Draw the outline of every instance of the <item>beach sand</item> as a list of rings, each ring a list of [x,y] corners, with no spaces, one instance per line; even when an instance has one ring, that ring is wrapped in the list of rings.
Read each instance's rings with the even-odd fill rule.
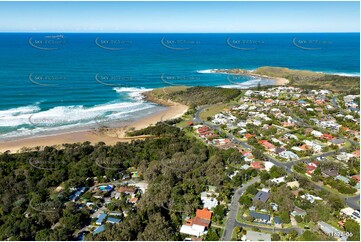
[[[9,141],[0,141],[0,152],[4,152],[8,150],[12,153],[19,152],[25,147],[31,149],[37,147],[54,146],[58,148],[62,148],[62,144],[82,142],[88,141],[94,144],[102,141],[108,145],[113,145],[119,142],[129,142],[135,139],[143,139],[149,136],[126,137],[126,132],[130,130],[137,130],[145,128],[158,122],[181,117],[188,109],[188,106],[177,103],[160,101],[160,103],[167,106],[166,110],[155,113],[141,119],[137,120],[130,124],[126,125],[122,124],[115,128],[103,128],[95,130],[85,131],[75,131],[70,133],[58,134],[49,136],[28,138]]]

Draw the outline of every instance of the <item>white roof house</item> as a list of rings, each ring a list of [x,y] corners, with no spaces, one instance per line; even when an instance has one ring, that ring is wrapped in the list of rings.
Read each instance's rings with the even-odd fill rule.
[[[314,203],[315,200],[320,200],[318,201],[324,200],[320,197],[311,195],[312,194],[305,194],[300,197],[304,199],[305,199],[311,203]]]
[[[204,206],[202,207],[207,208],[210,210],[218,205],[218,202],[216,198],[212,196],[218,195],[216,193],[204,192],[202,192],[201,195],[201,199],[204,205]]]
[[[288,160],[294,160],[299,159],[299,156],[291,151],[284,151],[280,153],[279,156],[284,158]]]
[[[277,178],[276,178],[269,180],[272,182],[279,184],[283,182],[285,182],[285,176]]]
[[[321,132],[314,130],[310,133],[314,136],[317,137],[321,137],[323,134]]]
[[[298,181],[291,181],[293,182],[288,182],[287,185],[288,187],[295,188],[299,188],[300,185]]]
[[[271,162],[269,161],[265,161],[267,162],[264,162],[264,166],[266,171],[270,171],[270,169],[275,165]]]
[[[248,230],[247,229],[246,237],[246,241],[271,241],[271,234],[270,234],[259,232]]]
[[[184,225],[183,224],[180,230],[180,233],[182,233],[199,237],[205,234],[206,233],[205,228],[205,227],[200,225],[194,224],[192,226]]]
[[[341,213],[346,215],[348,216],[357,222],[360,223],[360,212],[357,210],[352,209],[354,208],[347,207],[343,209],[342,208]]]

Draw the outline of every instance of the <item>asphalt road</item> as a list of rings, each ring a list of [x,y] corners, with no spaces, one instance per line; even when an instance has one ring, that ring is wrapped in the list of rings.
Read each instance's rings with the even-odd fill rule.
[[[237,212],[239,207],[239,203],[238,202],[243,193],[244,193],[249,186],[261,180],[260,179],[259,177],[255,177],[241,187],[238,188],[235,192],[232,198],[232,199],[228,216],[228,219],[225,225],[225,228],[222,239],[224,241],[230,241],[232,236],[233,229],[236,227],[238,222],[236,220]]]
[[[300,162],[307,163],[314,159],[318,157],[326,157],[335,154],[334,150],[333,152],[326,152],[322,154],[315,156],[311,158],[302,159],[290,162],[285,163],[277,161],[277,160],[269,156],[267,156],[268,160],[277,166],[282,167],[286,170],[287,173],[291,173],[293,172],[291,168],[296,163]],[[200,113],[205,109],[211,105],[206,105],[204,106],[199,107],[195,115],[194,120],[199,123],[203,123],[215,130],[216,130],[221,133],[226,133],[219,128],[219,127],[209,123],[205,121],[200,118]],[[354,209],[360,209],[359,200],[360,202],[360,200],[358,195],[350,197],[344,197],[345,201],[346,204],[350,207]],[[234,136],[230,134],[226,134],[226,137],[231,140],[235,143],[240,145],[248,149],[252,150],[254,148],[253,147],[244,142],[239,140]],[[315,188],[327,191],[324,187],[320,186],[321,185],[314,184]],[[297,117],[299,123],[303,126],[308,126],[303,121],[298,118]],[[359,143],[349,140],[347,140],[353,144],[357,144]],[[341,152],[345,150],[346,149],[340,149]]]

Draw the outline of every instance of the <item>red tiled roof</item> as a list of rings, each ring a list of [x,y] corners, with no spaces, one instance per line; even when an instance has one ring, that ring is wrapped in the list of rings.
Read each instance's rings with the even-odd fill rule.
[[[136,203],[138,200],[138,198],[134,197],[128,200],[130,201],[128,202],[132,203]]]
[[[255,135],[253,134],[246,133],[248,134],[245,134],[246,139],[253,138],[251,137],[255,137]]]
[[[360,150],[357,150],[351,153],[357,157],[360,157]]]
[[[274,145],[270,143],[266,140],[259,140],[258,143],[265,147],[267,149],[273,149],[276,147]]]
[[[329,134],[324,134],[320,137],[323,139],[331,140],[335,138],[331,135]]]
[[[358,182],[360,182],[360,175],[358,174],[359,175],[355,175],[351,177],[353,179]]]
[[[212,211],[211,213],[207,208],[203,208],[201,211],[201,209],[197,209],[196,213],[196,217],[198,217],[202,219],[209,220],[211,220],[212,215]]]
[[[253,162],[249,165],[254,169],[262,169],[264,166],[263,162],[259,161],[254,161],[256,162]]]

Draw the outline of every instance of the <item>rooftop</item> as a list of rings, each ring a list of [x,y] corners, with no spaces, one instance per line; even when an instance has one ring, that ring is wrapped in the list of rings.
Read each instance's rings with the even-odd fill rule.
[[[264,202],[267,202],[268,198],[269,200],[270,194],[269,192],[260,191],[255,195],[256,196],[252,199],[257,200]]]

